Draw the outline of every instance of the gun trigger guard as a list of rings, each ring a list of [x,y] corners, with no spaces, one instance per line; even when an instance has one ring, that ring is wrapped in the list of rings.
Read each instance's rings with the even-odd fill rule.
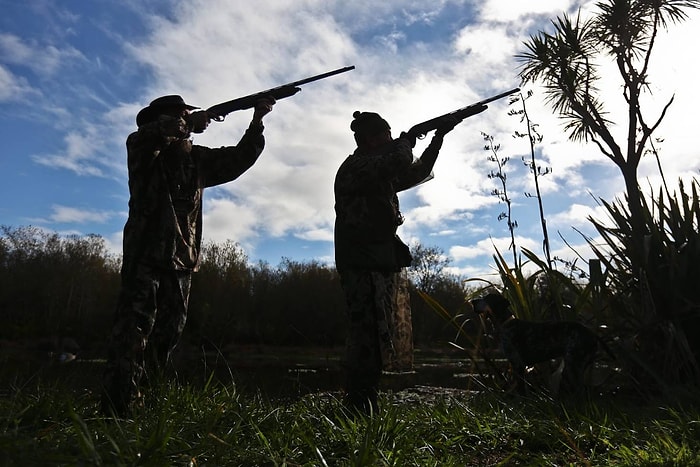
[[[216,115],[218,116],[210,116],[211,120],[218,122],[220,122],[224,121],[225,117],[226,116],[222,116]]]

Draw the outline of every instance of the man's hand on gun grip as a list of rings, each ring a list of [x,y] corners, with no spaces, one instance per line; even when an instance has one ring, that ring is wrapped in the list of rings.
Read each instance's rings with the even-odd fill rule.
[[[413,135],[407,132],[401,132],[399,136],[400,139],[405,139],[409,144],[411,148],[415,147],[416,141],[416,137]]]
[[[199,110],[201,111],[192,112],[186,116],[186,121],[190,129],[194,133],[202,133],[207,127],[211,120],[209,115],[206,110]]]

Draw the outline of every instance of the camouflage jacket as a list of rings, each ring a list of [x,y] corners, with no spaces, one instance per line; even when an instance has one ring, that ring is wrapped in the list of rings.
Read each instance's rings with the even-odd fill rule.
[[[132,267],[139,262],[169,270],[196,271],[198,267],[202,230],[202,196],[204,188],[221,184],[234,180],[254,164],[264,148],[263,125],[250,125],[237,146],[214,148],[193,145],[189,137],[189,131],[183,119],[162,116],[159,120],[143,125],[126,139],[130,194],[128,219],[124,228],[123,251],[124,255],[123,274],[128,274]]]
[[[342,163],[337,173],[334,186],[336,219],[335,224],[335,259],[338,270],[348,268],[387,271],[395,271],[410,264],[411,259],[407,247],[396,234],[398,226],[404,222],[400,212],[397,193],[412,187],[429,177],[442,144],[442,137],[435,136],[420,158],[414,162],[411,148],[406,139],[400,138],[385,146],[371,152],[363,152],[358,149]]]

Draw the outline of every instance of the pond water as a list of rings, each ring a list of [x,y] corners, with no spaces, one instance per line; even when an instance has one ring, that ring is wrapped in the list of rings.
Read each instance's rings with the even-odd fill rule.
[[[271,398],[295,398],[308,393],[341,391],[343,384],[343,373],[341,365],[342,349],[272,348],[241,347],[224,353],[206,352],[180,352],[174,362],[179,381],[197,386],[205,384],[213,375],[216,380],[224,384],[234,384],[243,393],[259,394]],[[0,395],[10,394],[15,388],[30,390],[39,386],[51,386],[58,383],[78,390],[98,388],[104,364],[104,358],[86,356],[73,359],[52,355],[29,355],[0,353]],[[398,391],[407,388],[421,386],[468,390],[479,389],[478,378],[474,373],[472,365],[463,353],[417,349],[413,371],[392,373],[385,372],[381,381],[383,390]]]

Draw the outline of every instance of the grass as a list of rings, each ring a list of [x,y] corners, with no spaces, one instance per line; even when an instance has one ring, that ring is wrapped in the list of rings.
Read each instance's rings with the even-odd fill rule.
[[[564,404],[539,396],[516,400],[497,393],[474,393],[421,389],[382,393],[380,412],[371,417],[355,418],[346,414],[336,392],[312,394],[285,401],[271,401],[262,396],[241,394],[234,385],[210,383],[199,389],[170,382],[149,389],[145,407],[128,420],[107,419],[98,414],[96,394],[66,389],[57,384],[11,392],[0,399],[0,465],[96,465],[201,466],[205,465],[260,466],[341,466],[596,465],[645,466],[700,465],[700,413],[697,407],[673,408],[606,399]]]

